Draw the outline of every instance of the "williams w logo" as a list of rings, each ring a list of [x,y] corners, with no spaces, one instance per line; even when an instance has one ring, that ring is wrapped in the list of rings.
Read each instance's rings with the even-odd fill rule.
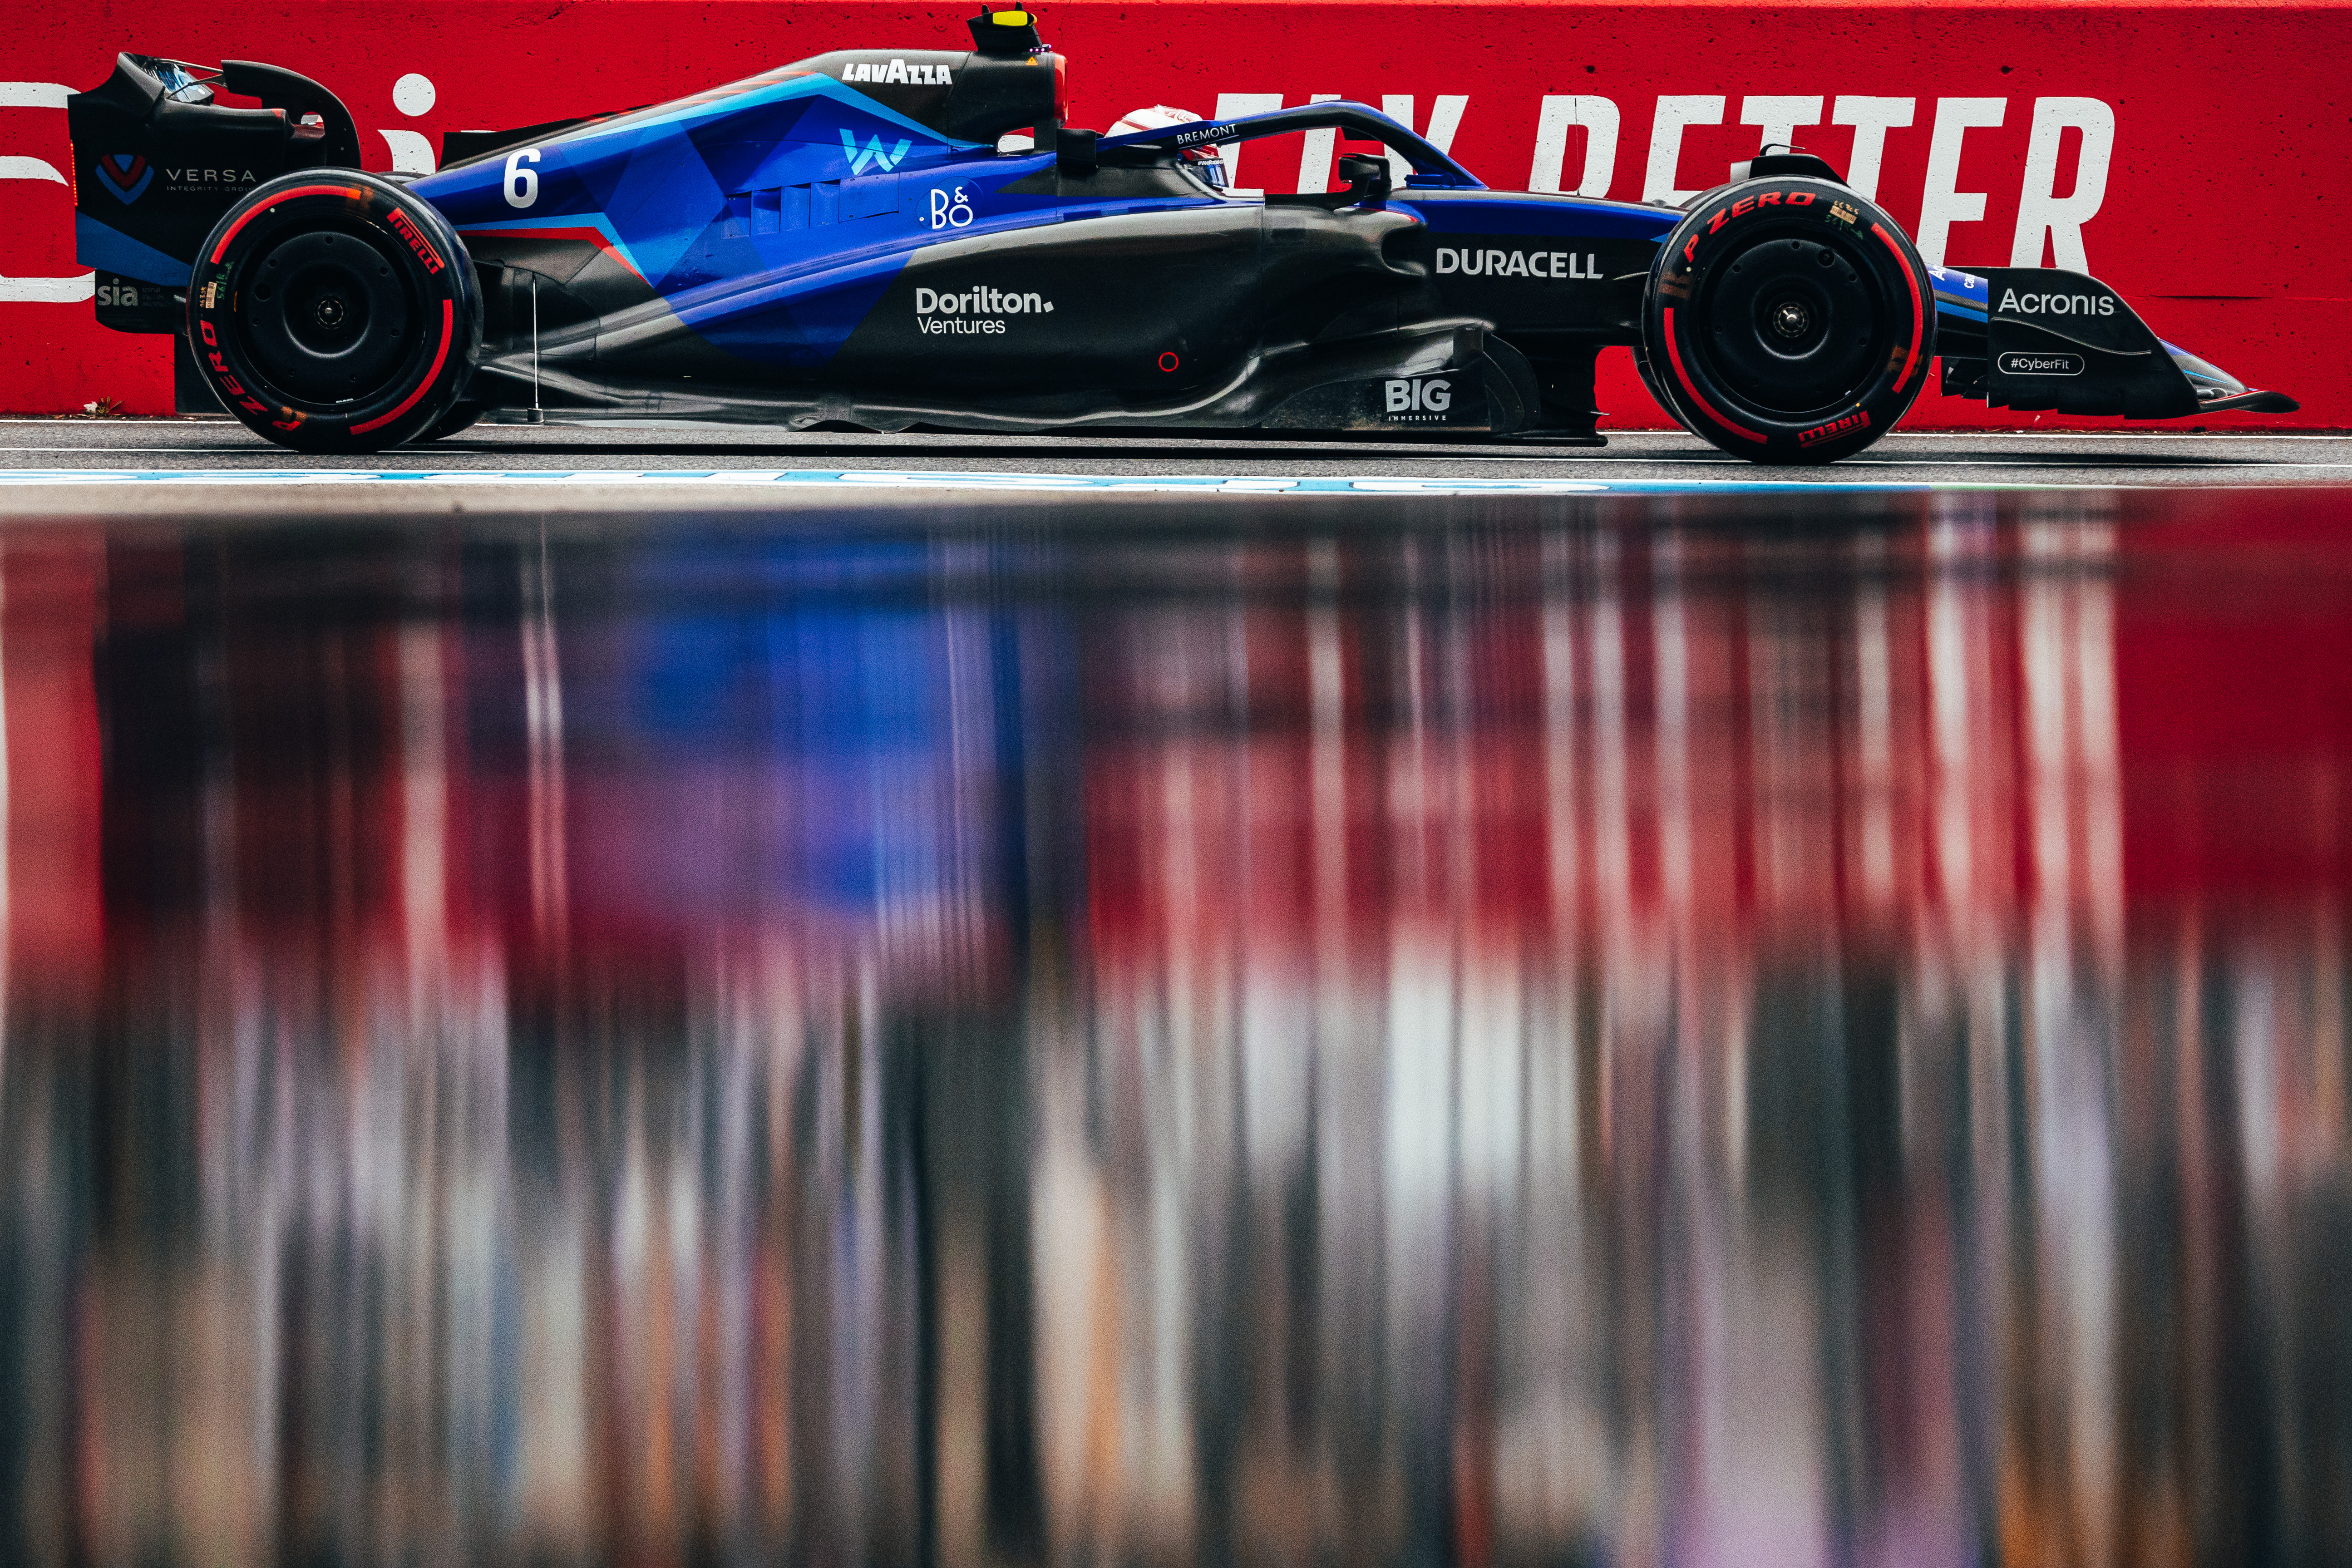
[[[851,160],[851,174],[864,174],[871,163],[884,173],[892,170],[908,153],[911,143],[908,139],[900,139],[894,149],[885,153],[879,134],[873,137],[864,148],[860,148],[852,131],[844,127],[839,132],[845,156]]]

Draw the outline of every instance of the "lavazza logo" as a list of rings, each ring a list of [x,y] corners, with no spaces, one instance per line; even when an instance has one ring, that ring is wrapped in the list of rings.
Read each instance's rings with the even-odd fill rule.
[[[952,86],[951,71],[946,65],[925,62],[910,63],[902,58],[893,58],[886,63],[878,61],[855,62],[845,66],[840,79],[845,82]]]
[[[1037,292],[1011,292],[982,286],[961,291],[943,292],[919,287],[916,291],[915,309],[919,331],[927,334],[1002,335],[1007,331],[1007,317],[1053,313],[1055,304]]]
[[[1599,279],[1597,255],[1549,251],[1457,249],[1441,247],[1436,251],[1436,273],[1449,275],[1591,280]]]
[[[2084,294],[2037,293],[2019,294],[2014,289],[2005,290],[1996,310],[2003,313],[2095,316],[2107,317],[2115,313],[2116,300],[2111,296],[2094,296]]]

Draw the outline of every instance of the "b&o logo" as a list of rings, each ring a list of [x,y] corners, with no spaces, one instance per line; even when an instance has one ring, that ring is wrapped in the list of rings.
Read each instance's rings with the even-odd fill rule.
[[[944,187],[932,188],[929,194],[929,208],[923,221],[930,230],[959,229],[968,226],[975,220],[965,186],[958,185],[950,190]]]

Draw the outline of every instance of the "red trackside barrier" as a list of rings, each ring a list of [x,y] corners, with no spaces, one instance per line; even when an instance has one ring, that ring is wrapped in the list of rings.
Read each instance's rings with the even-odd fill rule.
[[[1070,58],[1074,120],[1098,127],[1153,101],[1226,114],[1338,95],[1382,104],[1495,185],[1677,200],[1771,139],[1821,153],[1910,226],[1931,263],[2083,267],[2119,288],[2160,334],[2304,405],[2294,416],[2218,416],[2216,425],[2352,426],[2352,247],[2346,241],[2352,101],[2339,63],[2352,43],[2352,6],[2181,4],[1415,5],[1257,0],[1218,5],[1067,0],[1039,10],[1044,35]],[[96,86],[121,48],[197,60],[255,58],[325,82],[354,110],[371,168],[419,167],[450,129],[506,127],[659,100],[811,54],[849,46],[956,47],[969,6],[747,0],[598,0],[554,5],[482,0],[394,5],[268,0],[228,8],[119,0],[103,6],[17,7],[0,55],[0,411],[59,413],[113,397],[129,412],[163,412],[171,404],[168,341],[100,330],[91,318],[89,273],[74,264],[64,91]],[[1329,157],[1295,136],[1240,152],[1237,184],[1278,190],[1315,184]],[[1992,412],[1930,392],[1909,427],[2113,426],[2116,422]],[[1619,428],[1664,424],[1619,350],[1602,356],[1601,402]]]

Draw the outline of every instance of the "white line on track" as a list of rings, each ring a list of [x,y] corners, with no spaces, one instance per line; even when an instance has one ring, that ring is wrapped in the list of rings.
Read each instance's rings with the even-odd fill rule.
[[[1697,454],[1672,457],[1593,453],[1587,455],[1480,453],[1452,457],[1437,454],[1419,460],[1463,463],[1603,465],[1666,468],[1746,468],[1738,459]],[[2179,459],[2164,455],[2139,463],[2103,461],[2103,468],[2116,472],[2145,468],[2180,472],[2215,473],[2235,469],[2271,471],[2291,469],[2352,470],[2352,462],[2300,461],[2261,458]],[[1855,457],[1843,459],[1832,471],[1863,468],[2046,468],[2070,466],[2064,458],[1965,458]],[[0,460],[16,454],[138,456],[234,456],[241,449],[230,447],[0,447]],[[436,477],[516,470],[435,468]],[[1034,454],[1040,461],[1072,461],[1067,456],[1040,449]],[[1245,453],[1219,453],[1220,460],[1280,461],[1286,459],[1250,459]],[[297,470],[226,469],[215,471],[257,475]],[[307,473],[377,473],[384,470],[351,469],[347,470],[300,470]],[[1090,460],[1119,460],[1118,449],[1113,448]],[[582,474],[604,470],[550,469],[553,472]],[[89,473],[116,475],[121,470],[91,468]],[[1013,448],[1010,455],[1029,457],[1029,449]],[[528,457],[528,447],[516,449],[512,456]],[[10,470],[0,468],[0,483]]]
[[[741,496],[760,489],[872,493],[895,489],[1045,494],[1522,496],[1722,494],[1853,494],[1947,490],[2104,490],[2147,488],[2116,479],[2034,480],[1979,479],[1959,482],[1861,474],[1832,479],[1772,477],[1776,471],[1727,463],[1729,477],[1652,478],[1613,474],[1605,478],[1219,474],[1100,475],[1040,471],[774,469],[678,468],[384,469],[206,468],[181,469],[48,468],[0,470],[0,489],[106,489],[128,494],[177,489],[278,490],[302,489],[481,490],[719,489]]]
[[[217,446],[195,447],[156,447],[116,445],[111,446],[60,447],[39,447],[23,446],[0,447],[0,458],[15,453],[60,454],[107,453],[120,456],[141,455],[233,455],[246,448],[239,447]]]
[[[2282,461],[2264,458],[2200,458],[2185,463],[2178,459],[2154,458],[2139,463],[2102,459],[2103,468],[2116,471],[2151,468],[2186,472],[2217,472],[2229,469],[2269,470],[2291,468],[2352,469],[2352,462]],[[2067,458],[2029,459],[1971,459],[1851,458],[1840,460],[1841,466],[1935,468],[2054,468],[2071,466]]]
[[[910,470],[591,469],[448,470],[224,468],[180,469],[0,469],[0,489],[101,487],[127,491],[183,488],[274,489],[304,487],[556,489],[570,487],[777,489],[781,489],[1025,491],[1064,494],[1319,495],[1421,495],[1424,496],[1649,494],[1700,490],[1753,493],[1916,489],[1927,487],[1891,480],[1822,482],[1760,478],[1671,480],[1587,480],[1554,478],[1457,478],[1420,476],[1108,475],[929,469]]]
[[[1593,448],[1573,454],[1435,450],[1425,453],[1390,454],[1420,461],[1488,462],[1605,462],[1747,467],[1741,460],[1701,451],[1675,457],[1604,453]],[[100,454],[118,456],[177,455],[235,457],[256,451],[245,444],[205,446],[152,446],[118,444],[88,446],[0,446],[0,462],[16,454]],[[1000,455],[1043,461],[1100,460],[1135,460],[1131,449],[1116,446],[1092,447],[1081,457],[1051,447],[1013,447],[1000,448]],[[1246,451],[1224,449],[1183,461],[1290,461],[1291,457],[1253,458]],[[467,455],[528,458],[534,448],[524,445],[500,452],[469,448]],[[1317,460],[1342,461],[1355,455],[1344,447],[1308,453]],[[889,445],[877,444],[866,449],[884,456],[895,449]],[[813,441],[807,445],[824,451],[829,444]],[[725,446],[700,450],[724,451]]]

